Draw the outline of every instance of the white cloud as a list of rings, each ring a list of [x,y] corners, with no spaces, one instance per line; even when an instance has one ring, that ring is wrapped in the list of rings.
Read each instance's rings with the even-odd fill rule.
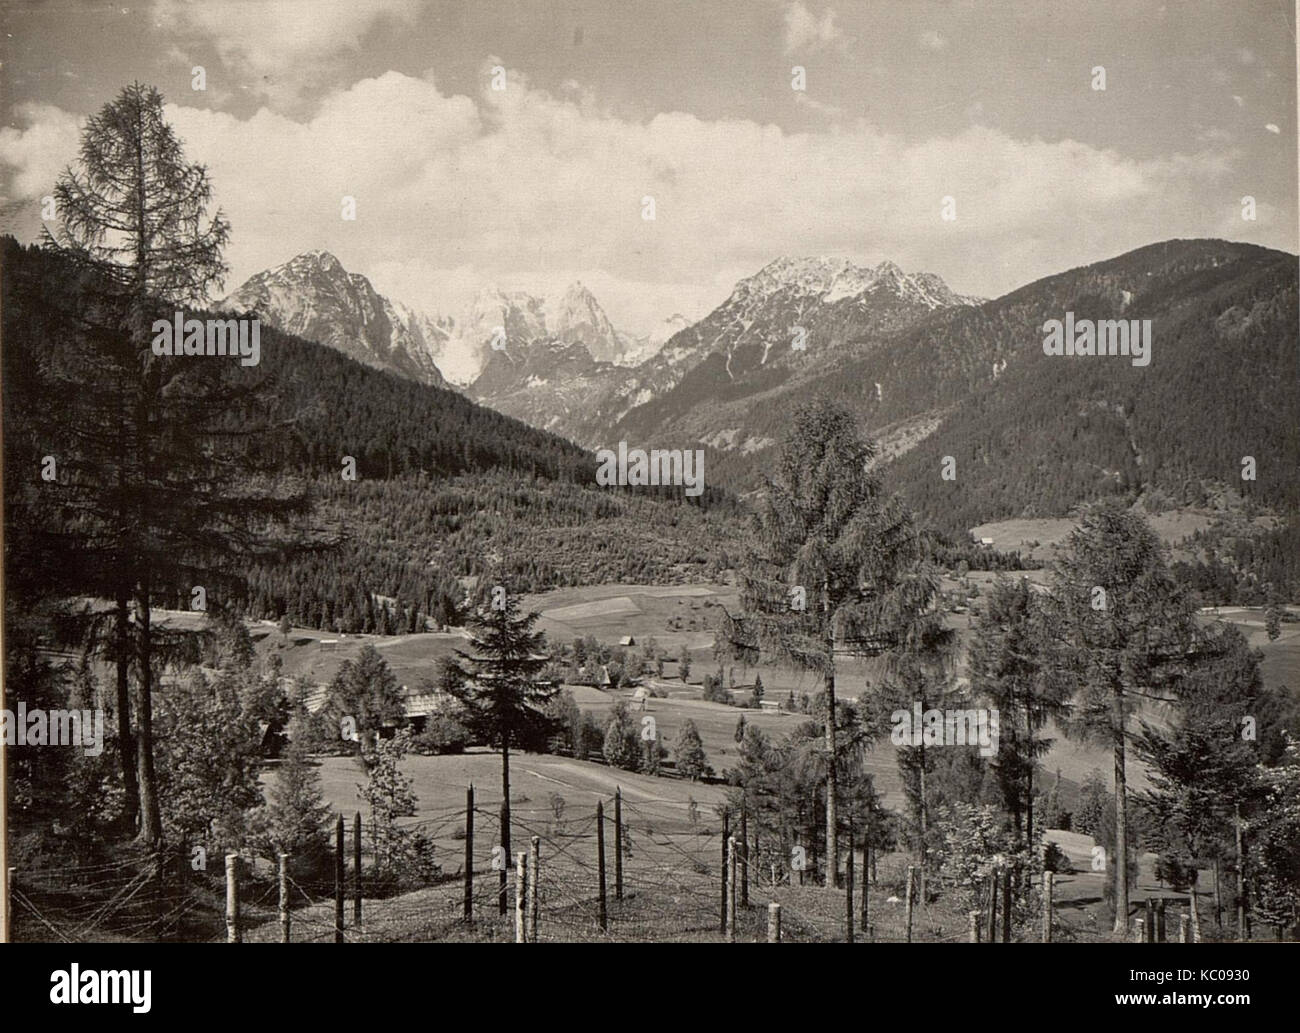
[[[76,159],[80,140],[81,119],[53,105],[27,102],[15,108],[16,121],[26,124],[27,128],[0,127],[0,166],[10,170],[3,193],[3,200],[34,199],[50,193],[60,171]]]
[[[795,0],[784,8],[784,45],[786,53],[810,52],[841,44],[845,41],[843,34],[835,24],[835,11],[827,7],[819,18],[800,0]]]
[[[154,0],[153,11],[159,24],[182,39],[189,38],[212,43],[229,71],[248,80],[241,84],[279,105],[290,106],[298,102],[304,92],[327,81],[332,72],[331,59],[346,51],[357,50],[366,34],[380,21],[388,18],[411,22],[420,8],[420,0],[302,0],[296,3],[283,0],[223,0],[219,4],[202,0]]]
[[[1281,130],[1276,124],[1270,123],[1264,125],[1264,129],[1269,132],[1275,134],[1280,134]]]
[[[932,30],[927,30],[920,35],[919,42],[923,48],[934,52],[938,52],[944,50],[947,46],[947,40],[936,31]]]
[[[1169,237],[1214,235],[1207,199],[1225,190],[1243,155],[1223,149],[1137,161],[1072,140],[1020,140],[978,125],[951,136],[914,141],[882,132],[864,120],[842,121],[825,131],[793,133],[741,119],[704,120],[679,111],[640,121],[620,118],[584,99],[561,98],[532,87],[512,68],[507,91],[446,96],[434,80],[389,72],[330,94],[302,121],[265,107],[245,120],[213,109],[170,106],[167,112],[191,158],[208,164],[217,201],[232,221],[230,290],[254,273],[310,248],[327,248],[405,303],[438,312],[457,296],[487,284],[554,289],[575,278],[588,284],[620,328],[642,334],[675,310],[696,316],[725,297],[736,280],[781,254],[829,254],[938,272],[959,291],[994,295],[1036,277]],[[18,113],[26,128],[0,128],[0,141],[14,197],[40,197],[77,152],[77,120],[56,108],[28,106]],[[1266,232],[1246,223],[1238,232],[1279,235],[1259,242],[1294,248],[1281,223]],[[940,220],[940,199],[956,198],[958,222]],[[356,222],[339,218],[343,195],[357,198]],[[656,221],[642,220],[641,198],[655,197]]]

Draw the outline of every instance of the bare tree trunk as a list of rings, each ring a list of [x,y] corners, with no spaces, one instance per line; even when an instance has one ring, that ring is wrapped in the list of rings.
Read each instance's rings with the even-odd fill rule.
[[[826,746],[828,753],[826,803],[826,851],[825,884],[826,888],[835,888],[838,860],[837,814],[836,801],[837,794],[836,745],[834,721],[835,698],[833,673],[829,673],[827,679],[827,696],[829,712],[826,728]]]
[[[1033,835],[1033,817],[1034,813],[1033,802],[1034,785],[1033,780],[1033,763],[1032,758],[1026,777],[1026,815],[1025,828],[1026,842],[1031,842]]]
[[[1115,911],[1113,932],[1121,934],[1126,931],[1129,900],[1127,877],[1127,827],[1126,804],[1126,753],[1123,686],[1116,686],[1114,690],[1114,712],[1113,717],[1116,825],[1115,857],[1113,861],[1115,872]]]
[[[1240,803],[1234,806],[1234,819],[1237,877],[1237,941],[1243,941],[1247,938],[1246,923],[1246,896],[1245,863],[1240,808]]]
[[[827,704],[827,716],[825,733],[827,753],[826,838],[826,867],[825,886],[829,889],[835,888],[838,851],[836,800],[837,793],[836,720],[834,633],[830,604],[828,583],[823,582],[823,613],[826,626],[827,667],[825,677]]]
[[[925,766],[925,750],[923,740],[920,748],[919,791],[919,823],[920,829],[918,859],[919,898],[923,906],[927,903],[926,878],[926,841],[928,828],[927,811],[927,792]]]
[[[123,780],[124,802],[123,822],[128,829],[135,830],[139,814],[139,793],[136,766],[136,745],[132,730],[130,689],[129,682],[131,641],[129,617],[129,594],[125,586],[120,586],[116,595],[116,700],[119,752]]]
[[[137,839],[142,842],[155,843],[163,837],[154,763],[152,728],[152,686],[153,682],[152,657],[150,588],[146,577],[141,583],[137,596],[137,614],[139,645],[139,709],[137,722],[138,736],[137,760],[140,807],[140,825]]]
[[[510,831],[511,817],[510,813],[509,754],[509,733],[507,729],[502,731],[502,800],[500,812],[501,833],[501,844],[507,863],[511,855]],[[499,872],[499,913],[504,915],[507,902],[507,885],[508,879],[505,864]]]

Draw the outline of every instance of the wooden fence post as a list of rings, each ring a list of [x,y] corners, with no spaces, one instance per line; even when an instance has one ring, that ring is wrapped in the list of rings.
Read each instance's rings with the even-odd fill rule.
[[[728,943],[734,943],[736,934],[737,876],[737,845],[734,837],[728,837],[728,852],[727,879],[728,883],[727,906],[726,938]]]
[[[1155,943],[1155,927],[1156,929],[1154,902],[1153,898],[1147,897],[1145,903],[1145,914],[1144,929],[1146,934],[1145,939],[1146,943]]]
[[[768,914],[768,927],[767,942],[772,943],[777,943],[781,942],[781,921],[780,917],[781,905],[774,901],[769,903]]]
[[[738,861],[740,868],[740,902],[742,906],[747,908],[749,904],[749,846],[747,812],[747,806],[742,798],[740,837],[740,855]]]
[[[719,933],[725,933],[727,924],[728,898],[728,853],[729,831],[729,811],[724,810],[722,827],[720,880],[721,890],[719,921]]]
[[[913,926],[913,916],[915,896],[916,876],[916,866],[909,865],[907,871],[907,878],[905,896],[906,918],[906,942],[912,942]]]
[[[16,882],[16,867],[8,867],[6,871],[6,885],[5,889],[6,901],[4,937],[4,943],[12,943],[12,921],[14,909],[14,898]]]
[[[1162,896],[1157,903],[1156,942],[1166,942],[1167,938],[1166,921],[1166,899]]]
[[[527,943],[527,930],[528,856],[527,852],[521,851],[517,853],[515,880],[515,943]]]
[[[531,871],[528,884],[529,925],[528,936],[529,942],[537,942],[537,936],[539,913],[540,851],[540,840],[539,836],[532,836],[530,842],[530,865]]]
[[[970,943],[980,943],[980,936],[981,914],[979,910],[973,910],[968,913],[968,939]]]
[[[238,943],[242,941],[242,936],[239,923],[240,913],[238,889],[238,854],[228,852],[225,856],[226,890],[226,909],[227,943]]]
[[[1197,943],[1201,942],[1201,938],[1197,891],[1194,884],[1190,888],[1190,914],[1192,942]]]
[[[997,904],[1001,867],[995,867],[991,872],[990,876],[988,896],[988,916],[987,937],[989,943],[995,943],[997,936]]]
[[[1139,943],[1145,942],[1145,935],[1144,920],[1141,916],[1134,919],[1134,931],[1133,936],[1134,942]]]
[[[499,811],[500,843],[503,847],[504,855],[498,877],[498,910],[499,916],[505,916],[507,912],[509,856],[509,832],[510,820],[508,800],[503,800]]]
[[[603,803],[597,800],[596,811],[596,822],[599,888],[599,925],[602,931],[607,929],[606,871]]]
[[[466,797],[465,838],[464,885],[463,916],[466,922],[472,922],[473,914],[473,866],[474,860],[473,853],[474,831],[474,789],[472,783],[467,788]]]
[[[288,867],[289,855],[281,852],[278,859],[279,901],[279,917],[282,943],[289,943],[291,939],[291,920]]]
[[[1002,879],[1002,896],[1003,900],[1002,909],[1002,942],[1007,943],[1011,942],[1012,895],[1011,882],[1011,873],[1009,868],[1004,868],[1001,873]]]
[[[1216,928],[1222,931],[1222,896],[1219,858],[1215,858],[1212,863],[1213,883],[1213,904]]]
[[[623,897],[623,830],[621,800],[621,787],[616,787],[614,802],[614,815],[615,837],[614,853],[615,869],[615,898],[621,901]]]
[[[1234,806],[1234,819],[1237,873],[1236,887],[1237,909],[1237,939],[1239,943],[1246,939],[1246,924],[1245,911],[1246,907],[1245,886],[1245,871],[1242,828],[1240,810],[1240,804]]]
[[[1185,943],[1191,942],[1191,920],[1189,914],[1184,914],[1180,916],[1179,925],[1179,943]]]
[[[855,911],[854,906],[854,882],[855,870],[854,847],[854,831],[851,821],[848,826],[846,873],[845,877],[846,931],[846,942],[855,943],[854,928]]]
[[[344,919],[344,882],[345,876],[344,867],[345,863],[344,842],[344,823],[343,816],[339,814],[336,821],[335,880],[335,920],[334,943],[343,943]]]
[[[860,927],[865,933],[869,924],[869,890],[870,856],[871,848],[869,844],[864,844],[863,859],[863,865],[861,875],[861,892]]]
[[[354,926],[360,927],[362,920],[362,865],[361,816],[359,811],[354,813],[353,833],[354,879],[354,895],[353,918]]]
[[[1043,919],[1042,942],[1047,943],[1052,942],[1053,905],[1053,890],[1054,874],[1047,870],[1043,875]]]

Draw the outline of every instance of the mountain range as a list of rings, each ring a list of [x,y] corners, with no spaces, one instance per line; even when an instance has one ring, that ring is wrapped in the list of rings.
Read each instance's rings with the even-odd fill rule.
[[[1293,472],[1300,464],[1300,405],[1296,390],[1297,276],[1295,255],[1223,240],[1170,240],[1047,277],[992,300],[961,296],[931,273],[907,274],[890,261],[868,268],[840,258],[778,258],[738,284],[724,302],[698,322],[679,327],[659,347],[619,334],[588,290],[575,283],[557,300],[489,289],[460,317],[425,318],[376,294],[366,278],[346,272],[330,255],[315,251],[252,279],[227,300],[301,336],[315,338],[372,364],[436,385],[445,374],[471,399],[589,448],[631,446],[706,449],[710,483],[743,493],[757,486],[795,406],[814,396],[832,396],[850,407],[882,449],[879,461],[888,483],[931,523],[957,535],[982,522],[1013,517],[1062,516],[1078,503],[1109,494],[1158,492],[1174,505],[1188,505],[1226,488],[1287,513],[1300,513]],[[1126,357],[1068,357],[1043,354],[1043,324],[1071,312],[1088,319],[1152,320],[1152,364],[1135,368]],[[1242,482],[1239,469],[1245,456],[1256,458],[1257,480]],[[956,461],[957,481],[940,478],[940,463],[949,456]]]
[[[437,386],[449,384],[470,390],[495,352],[516,352],[537,340],[581,346],[595,362],[633,365],[655,350],[663,338],[635,337],[616,330],[590,290],[576,281],[555,297],[544,297],[492,287],[483,288],[458,312],[431,316],[379,294],[366,276],[346,270],[338,259],[327,251],[314,249],[250,278],[217,305],[224,310],[256,312],[277,329],[328,345],[364,363]]]
[[[218,305],[227,310],[255,312],[277,329],[329,345],[362,362],[437,386],[453,383],[475,401],[595,448],[626,415],[677,387],[698,369],[706,376],[716,367],[735,391],[737,385],[760,386],[848,344],[900,328],[938,308],[973,305],[979,300],[959,296],[934,274],[908,275],[890,261],[871,268],[831,258],[778,259],[738,284],[729,298],[701,321],[692,324],[678,313],[664,322],[664,335],[636,338],[615,328],[591,291],[577,281],[553,299],[491,287],[481,290],[460,315],[431,317],[380,295],[365,276],[349,272],[327,251],[311,251],[251,278]]]

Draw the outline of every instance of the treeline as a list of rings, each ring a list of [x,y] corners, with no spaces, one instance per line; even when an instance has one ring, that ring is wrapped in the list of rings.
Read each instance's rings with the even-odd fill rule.
[[[476,602],[485,584],[502,584],[521,594],[553,588],[618,581],[663,585],[716,579],[731,561],[725,550],[735,521],[726,512],[664,502],[627,493],[495,473],[464,476],[442,481],[417,476],[351,483],[327,477],[313,481],[316,523],[328,531],[332,544],[251,565],[239,593],[229,601],[235,611],[260,620],[288,616],[294,624],[328,630],[382,632],[385,605],[396,633],[423,629],[426,616],[436,625],[459,624],[466,599]]]
[[[1227,605],[1257,606],[1296,599],[1300,594],[1300,525],[1288,523],[1281,526],[1262,530],[1253,527],[1247,534],[1231,535],[1224,529],[1210,529],[1193,534],[1187,546],[1199,555],[1193,561],[1179,560],[1172,565],[1175,573],[1194,595],[1202,606]]]

